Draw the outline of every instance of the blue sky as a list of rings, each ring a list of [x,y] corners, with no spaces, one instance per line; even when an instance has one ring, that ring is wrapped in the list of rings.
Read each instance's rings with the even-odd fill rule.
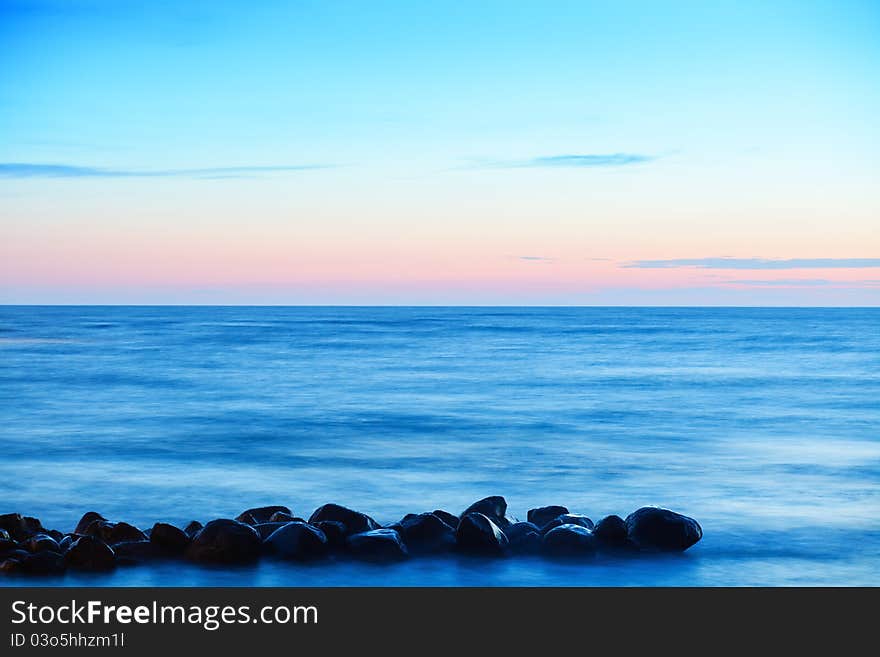
[[[1,301],[202,302],[199,290],[214,289],[210,302],[605,303],[616,296],[628,303],[877,303],[878,216],[877,159],[880,106],[880,5],[875,2],[324,2],[206,3],[0,0],[0,225],[8,235]],[[798,284],[771,290],[745,270],[738,288],[702,276],[698,260],[727,258],[743,262],[824,260],[833,285]],[[868,265],[843,274],[833,261],[854,259]],[[632,267],[633,262],[661,262],[664,266]],[[815,265],[802,278],[818,281]]]

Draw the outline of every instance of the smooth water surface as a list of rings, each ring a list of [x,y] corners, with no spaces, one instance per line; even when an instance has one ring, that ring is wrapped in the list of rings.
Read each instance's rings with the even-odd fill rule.
[[[387,569],[347,563],[300,566],[271,563],[231,571],[166,564],[96,576],[70,575],[48,583],[132,585],[794,585],[880,585],[880,309],[113,307],[0,307],[0,511],[38,516],[47,526],[69,531],[86,509],[143,526],[234,516],[246,507],[281,502],[303,516],[328,500],[346,504],[390,523],[405,513],[442,508],[456,512],[485,494],[505,494],[515,517],[533,506],[558,503],[595,518],[657,503],[696,517],[704,528],[704,540],[682,556],[576,565],[518,558],[489,563],[461,559],[417,560]],[[0,585],[26,583],[2,577]]]

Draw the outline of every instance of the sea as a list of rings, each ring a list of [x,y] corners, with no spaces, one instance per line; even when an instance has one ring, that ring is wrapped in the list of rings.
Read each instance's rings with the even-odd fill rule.
[[[342,560],[303,565],[268,561],[237,568],[208,568],[176,562],[36,580],[0,577],[0,585],[243,586],[880,586],[880,308],[410,307],[0,306],[0,512],[37,516],[45,526],[69,532],[89,509],[148,529],[156,520],[178,524],[235,516],[248,507],[282,503],[303,517],[327,501],[345,504],[388,524],[408,513],[442,509],[457,513],[484,495],[504,495],[511,515],[524,520],[529,508],[557,503],[597,520],[608,513],[624,516],[643,505],[659,505],[695,517],[703,527],[704,539],[683,554],[562,563],[536,556],[482,560],[450,555],[381,567]]]

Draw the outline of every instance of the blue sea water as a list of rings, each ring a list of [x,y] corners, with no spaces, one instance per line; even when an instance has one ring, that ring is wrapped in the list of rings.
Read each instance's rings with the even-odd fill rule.
[[[698,518],[705,539],[683,555],[574,564],[520,558],[486,562],[452,557],[379,567],[342,562],[307,566],[262,562],[257,566],[224,570],[169,563],[90,576],[70,574],[49,584],[169,585],[880,585],[880,309],[624,308],[129,307],[24,307],[0,306],[0,511],[36,515],[47,526],[69,531],[87,509],[146,527],[159,520],[176,523],[234,516],[247,507],[281,502],[303,516],[328,500],[346,504],[388,523],[407,513],[441,508],[457,512],[484,495],[502,494],[520,519],[533,505],[562,504],[595,518],[611,513],[625,515],[641,505],[659,504]],[[23,585],[23,580],[0,578],[0,585]]]

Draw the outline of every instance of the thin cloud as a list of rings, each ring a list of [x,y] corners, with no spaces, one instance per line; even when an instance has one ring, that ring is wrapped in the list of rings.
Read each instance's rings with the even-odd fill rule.
[[[521,260],[531,262],[553,262],[555,259],[551,257],[541,256],[530,256],[526,255],[517,257]]]
[[[729,280],[719,281],[720,284],[737,286],[756,287],[821,287],[870,288],[877,287],[879,281],[870,279],[864,280],[844,281],[824,279],[733,279]]]
[[[654,269],[667,269],[689,267],[705,269],[779,270],[794,269],[828,269],[851,268],[875,268],[880,267],[880,258],[803,258],[781,259],[748,258],[711,257],[709,258],[646,260],[639,260],[622,264],[623,268]]]
[[[477,168],[502,169],[533,168],[596,168],[619,167],[646,163],[656,160],[657,156],[652,156],[633,153],[613,153],[609,154],[568,154],[549,156],[542,156],[519,160],[478,161],[464,168],[470,169]]]
[[[105,168],[59,164],[7,163],[0,163],[0,178],[123,178],[164,177],[221,178],[249,176],[263,174],[302,171],[330,168],[330,165],[318,165],[314,164],[296,165],[222,167],[182,169],[148,170]]]

